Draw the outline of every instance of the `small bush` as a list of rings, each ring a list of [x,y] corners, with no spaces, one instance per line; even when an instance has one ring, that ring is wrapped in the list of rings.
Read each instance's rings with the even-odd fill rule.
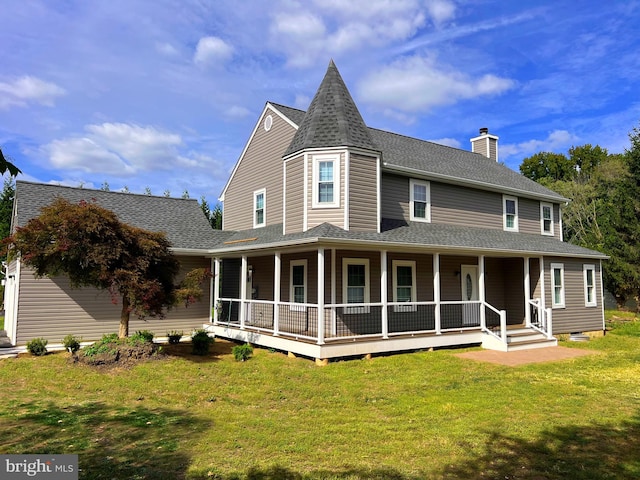
[[[146,343],[153,343],[154,334],[147,330],[141,330],[143,331],[138,331],[134,334],[129,337],[127,341],[130,345],[136,345]]]
[[[214,342],[214,339],[208,335],[207,331],[203,329],[199,329],[194,331],[191,336],[192,344],[192,353],[196,355],[204,355],[208,354],[209,349],[210,345]]]
[[[232,352],[236,361],[246,361],[252,356],[253,352],[253,348],[250,344],[246,343],[247,344],[234,346],[232,349]]]
[[[49,342],[43,338],[36,338],[29,341],[26,345],[28,351],[33,355],[38,356],[42,356],[46,354],[47,350],[46,346]]]
[[[66,350],[71,353],[74,354],[80,349],[80,340],[75,337],[74,335],[70,334],[65,337],[64,338],[62,342]]]
[[[181,330],[180,332],[174,330],[167,333],[168,340],[169,344],[178,344],[184,334]]]
[[[107,334],[103,335],[101,339],[86,347],[83,350],[84,355],[88,357],[94,356],[100,354],[110,353],[115,355],[117,350],[116,346],[118,341],[118,335],[114,333],[112,334]]]

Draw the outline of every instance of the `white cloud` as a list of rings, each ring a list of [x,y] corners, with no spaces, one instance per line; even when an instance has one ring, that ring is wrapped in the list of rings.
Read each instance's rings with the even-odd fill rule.
[[[439,26],[452,19],[455,15],[455,6],[452,2],[444,0],[435,0],[431,1],[428,1],[426,5],[427,10],[432,18],[435,25]]]
[[[175,56],[179,53],[177,49],[172,45],[169,43],[166,42],[162,43],[156,43],[156,50],[160,53],[167,56]]]
[[[375,105],[410,112],[424,112],[441,105],[453,104],[462,99],[469,99],[485,95],[496,95],[504,92],[514,86],[514,81],[489,74],[476,78],[472,78],[465,74],[446,66],[437,64],[434,56],[412,56],[395,62],[387,67],[379,68],[362,81],[359,90],[361,99]]]
[[[225,113],[226,117],[237,118],[244,118],[251,115],[251,111],[245,107],[236,105],[235,105],[227,109]]]
[[[65,90],[54,83],[48,82],[32,76],[23,76],[11,82],[0,82],[0,109],[7,109],[13,106],[26,106],[31,103],[41,104],[47,106],[53,106],[56,98],[65,95]]]
[[[546,139],[542,140],[534,139],[515,144],[505,144],[500,146],[500,154],[503,158],[516,155],[523,156],[527,156],[544,151],[552,151],[565,150],[570,146],[579,141],[579,137],[565,130],[555,130],[550,132]]]
[[[431,142],[455,148],[461,148],[461,143],[456,139],[452,138],[444,138],[428,140]]]
[[[200,66],[204,66],[220,62],[225,62],[230,59],[233,54],[233,48],[223,40],[217,37],[209,36],[201,38],[198,42],[194,56],[194,63]]]

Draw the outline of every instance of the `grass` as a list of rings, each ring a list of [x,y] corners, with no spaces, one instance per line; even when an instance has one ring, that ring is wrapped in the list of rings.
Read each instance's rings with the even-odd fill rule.
[[[428,478],[593,479],[640,478],[640,380],[640,320],[613,321],[609,335],[583,344],[563,343],[567,347],[591,349],[599,353],[567,361],[509,367],[461,359],[454,355],[464,350],[440,350],[334,362],[323,368],[306,359],[290,359],[279,353],[257,348],[248,362],[235,362],[231,349],[234,344],[217,340],[209,357],[190,356],[190,345],[179,345],[168,360],[145,363],[128,370],[102,371],[68,363],[68,354],[60,353],[38,358],[27,356],[0,362],[0,382],[4,386],[0,408],[0,453],[78,453],[82,478],[265,480],[348,480],[371,479],[414,480]]]

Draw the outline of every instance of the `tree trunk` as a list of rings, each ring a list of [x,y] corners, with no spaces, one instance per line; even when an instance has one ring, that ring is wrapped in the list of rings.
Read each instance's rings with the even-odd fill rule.
[[[123,338],[128,337],[129,329],[129,324],[130,312],[129,308],[130,306],[128,298],[126,295],[123,295],[122,303],[122,307],[119,328],[119,332],[118,334],[119,338]]]

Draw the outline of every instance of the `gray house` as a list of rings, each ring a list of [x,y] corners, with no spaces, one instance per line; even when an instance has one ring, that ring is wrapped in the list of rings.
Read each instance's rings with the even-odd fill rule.
[[[367,127],[337,69],[332,61],[307,112],[267,102],[220,198],[224,203],[223,230],[226,235],[210,252],[215,261],[214,314],[209,330],[217,335],[288,351],[325,361],[333,357],[455,345],[481,344],[487,348],[506,350],[556,345],[555,334],[604,330],[601,253],[562,242],[561,208],[568,200],[498,163],[498,137],[484,129],[472,140],[470,152]]]
[[[484,129],[472,140],[470,152],[367,127],[337,69],[332,61],[307,112],[273,103],[267,103],[223,191],[223,231],[212,231],[194,201],[101,192],[18,182],[13,225],[22,225],[58,194],[73,201],[93,198],[128,223],[147,229],[166,232],[185,269],[210,265],[214,273],[210,295],[198,305],[172,311],[161,324],[163,329],[205,327],[215,335],[308,356],[322,362],[335,357],[459,345],[481,344],[486,348],[507,350],[555,345],[558,333],[603,332],[602,253],[562,242],[562,207],[568,200],[498,163],[498,137]],[[5,301],[7,330],[15,345],[40,335],[58,341],[69,332],[91,339],[117,329],[118,308],[96,290],[71,291],[64,279],[37,279],[17,261],[10,265]],[[133,321],[131,329],[158,327]]]
[[[96,340],[106,333],[118,332],[121,305],[112,303],[110,293],[91,288],[71,289],[67,277],[35,278],[32,271],[18,259],[7,264],[5,279],[5,329],[10,344],[23,345],[34,337],[44,337],[52,344],[59,344],[64,336],[71,333],[80,336],[85,340]],[[216,243],[215,235],[196,200],[189,200],[74,188],[17,181],[12,220],[12,231],[40,214],[40,209],[59,197],[75,203],[82,201],[94,201],[101,206],[115,212],[121,221],[143,229],[165,232],[181,265],[179,276],[195,268],[211,267],[211,258],[208,252]],[[130,331],[149,329],[162,338],[170,330],[184,330],[186,334],[211,321],[211,291],[208,287],[201,301],[188,307],[177,307],[170,310],[164,319],[141,320],[133,315],[130,322]]]

